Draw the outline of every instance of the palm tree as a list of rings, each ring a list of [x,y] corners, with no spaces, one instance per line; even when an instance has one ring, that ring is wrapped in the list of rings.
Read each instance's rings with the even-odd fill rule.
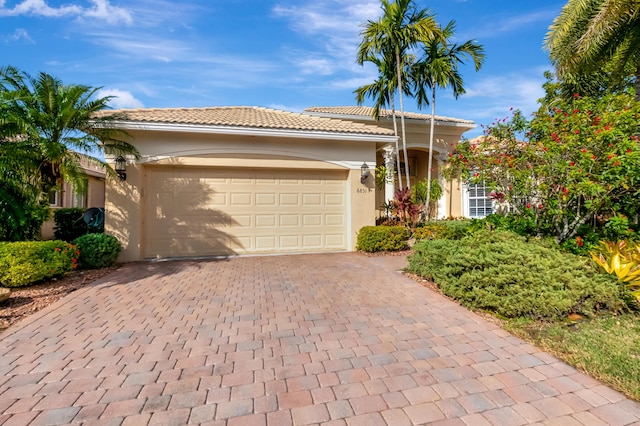
[[[396,71],[398,95],[400,106],[403,154],[406,163],[407,159],[405,122],[404,116],[402,68],[404,64],[403,59],[408,51],[417,45],[418,41],[432,37],[437,31],[437,26],[430,12],[426,9],[417,9],[413,0],[381,0],[381,7],[384,15],[376,21],[367,21],[361,34],[362,40],[358,50],[357,61],[359,65],[372,56],[380,56],[383,60],[392,62],[389,66],[394,67]],[[407,184],[410,188],[408,167],[405,167],[405,176]]]
[[[569,75],[583,75],[613,65],[613,69],[618,81],[629,76],[629,67],[635,77],[636,99],[640,101],[640,3],[636,0],[569,0],[550,27],[545,40],[545,46],[560,78]]]
[[[99,114],[110,108],[108,104],[112,97],[95,98],[99,89],[83,85],[65,85],[58,79],[42,71],[35,79],[13,67],[0,68],[0,83],[4,92],[13,94],[7,104],[13,119],[12,124],[19,135],[18,143],[28,146],[37,158],[39,162],[33,175],[44,193],[59,185],[62,177],[78,186],[82,185],[83,170],[80,164],[81,152],[90,162],[102,165],[108,173],[115,175],[111,167],[100,158],[103,154],[129,154],[138,155],[134,146],[120,139],[124,132],[113,127],[112,123],[125,117],[118,114]]]
[[[30,239],[39,233],[40,226],[49,216],[48,192],[59,186],[63,177],[77,188],[82,189],[85,182],[80,153],[92,163],[102,164],[109,175],[117,174],[100,157],[106,154],[130,154],[139,157],[135,147],[119,139],[124,132],[113,128],[113,121],[125,118],[121,115],[105,113],[111,97],[95,98],[99,89],[81,85],[64,85],[57,78],[41,72],[36,79],[11,66],[0,68],[0,219],[0,239]]]
[[[426,205],[430,206],[431,196],[431,175],[434,137],[435,117],[436,89],[451,87],[453,94],[456,99],[465,92],[464,83],[459,67],[464,64],[466,56],[473,61],[476,72],[480,69],[484,61],[485,55],[483,47],[474,40],[469,40],[461,44],[450,43],[455,34],[455,21],[450,21],[445,28],[441,29],[438,36],[425,39],[422,46],[424,57],[415,64],[412,70],[412,77],[414,81],[417,101],[420,108],[424,105],[431,104],[428,168],[427,175],[427,200]]]
[[[388,105],[391,107],[392,118],[395,138],[396,170],[400,170],[400,162],[397,123],[397,119],[395,107],[395,98],[394,93],[397,86],[397,79],[393,65],[393,61],[380,59],[376,56],[371,56],[364,61],[371,62],[377,67],[379,74],[378,79],[372,83],[360,87],[354,91],[358,105],[362,105],[366,97],[373,98],[375,101],[372,112],[372,117],[378,122],[381,110],[385,109]],[[403,90],[405,94],[410,95],[409,86],[405,82]],[[403,188],[402,181],[402,176],[398,174],[398,183],[400,188]],[[412,58],[406,57],[406,61],[410,61]]]

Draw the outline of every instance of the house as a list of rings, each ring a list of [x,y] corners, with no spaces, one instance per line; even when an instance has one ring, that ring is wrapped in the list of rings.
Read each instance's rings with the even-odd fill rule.
[[[97,164],[89,161],[86,157],[81,156],[80,160],[80,164],[86,176],[84,177],[86,190],[81,191],[76,188],[69,182],[63,182],[60,189],[52,191],[49,195],[49,202],[52,212],[51,218],[41,226],[41,235],[43,239],[54,239],[54,224],[53,216],[56,210],[63,208],[81,208],[85,209],[93,207],[104,208],[105,202],[105,180],[106,174],[104,168]]]
[[[376,208],[385,197],[385,193],[376,189],[372,174],[375,166],[391,162],[396,139],[391,121],[385,117],[378,122],[372,121],[368,108],[310,108],[301,114],[265,108],[233,107],[145,109],[121,110],[128,117],[116,125],[126,131],[141,155],[139,160],[127,159],[125,180],[107,179],[105,230],[120,240],[124,247],[120,260],[131,261],[154,258],[213,256],[259,253],[345,251],[355,249],[357,232],[362,226],[375,224]],[[407,114],[408,164],[413,183],[425,177],[428,152],[428,115]],[[438,117],[436,123],[436,141],[434,152],[436,171],[465,131],[475,127],[471,121]],[[461,215],[460,191],[448,185],[445,201],[441,202],[440,216]]]

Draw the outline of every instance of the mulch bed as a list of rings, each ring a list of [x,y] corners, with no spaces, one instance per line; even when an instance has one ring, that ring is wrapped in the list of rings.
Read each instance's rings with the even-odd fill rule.
[[[24,318],[35,313],[58,300],[68,294],[91,283],[116,270],[118,266],[95,270],[81,271],[76,271],[62,277],[34,285],[12,289],[11,296],[5,301],[0,304],[0,332]]]

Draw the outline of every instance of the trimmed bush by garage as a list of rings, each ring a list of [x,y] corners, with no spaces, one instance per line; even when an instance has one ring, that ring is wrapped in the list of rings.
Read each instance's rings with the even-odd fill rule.
[[[80,269],[97,269],[112,266],[114,265],[122,248],[121,243],[114,237],[110,235],[97,233],[95,234],[87,234],[77,238],[72,242],[77,246],[80,253],[79,262]]]
[[[372,252],[393,251],[399,251],[408,249],[408,240],[410,236],[410,231],[406,228],[402,226],[367,226],[360,229],[357,236],[357,250],[372,253]]]

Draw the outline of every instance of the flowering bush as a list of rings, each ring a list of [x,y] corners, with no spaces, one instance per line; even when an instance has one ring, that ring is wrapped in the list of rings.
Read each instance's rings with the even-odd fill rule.
[[[495,122],[485,130],[485,136],[477,145],[466,142],[459,145],[451,156],[447,173],[449,178],[458,176],[470,182],[484,182],[509,203],[519,213],[532,216],[537,233],[553,234],[559,243],[576,236],[579,228],[586,223],[604,226],[608,218],[623,214],[636,216],[640,211],[640,144],[637,137],[640,106],[630,94],[617,94],[595,99],[577,96],[570,100],[558,100],[552,106],[544,103],[531,121],[526,120],[518,110],[510,118]]]
[[[59,240],[53,241],[19,242],[4,243],[0,244],[0,285],[7,287],[17,287],[24,286],[62,275],[73,270],[77,267],[79,252],[76,246]]]

